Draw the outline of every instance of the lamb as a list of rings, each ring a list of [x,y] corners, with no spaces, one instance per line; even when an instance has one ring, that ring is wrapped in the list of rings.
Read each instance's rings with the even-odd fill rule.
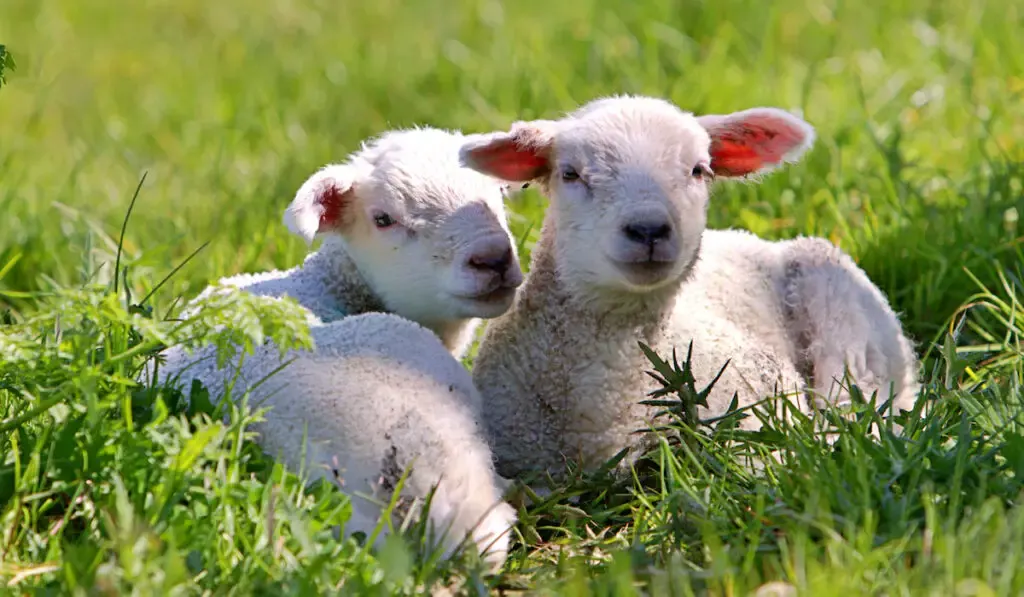
[[[308,255],[301,267],[227,277],[203,291],[195,301],[226,289],[241,289],[260,296],[291,296],[310,311],[310,323],[325,323],[352,314],[375,311],[394,312],[436,332],[454,355],[461,357],[471,343],[481,318],[490,318],[505,312],[523,279],[502,204],[510,185],[460,166],[457,151],[469,137],[450,131],[424,127],[389,132],[365,144],[344,163],[324,166],[302,185],[282,218],[288,230],[311,244],[317,236],[323,239],[320,250]]]
[[[730,114],[695,116],[662,99],[638,96],[598,98],[560,120],[518,121],[505,130],[468,140],[461,152],[464,165],[512,182],[534,182],[551,199],[527,278],[510,311],[489,323],[474,363],[473,380],[486,401],[485,424],[500,475],[520,478],[544,472],[561,479],[568,459],[590,469],[629,447],[617,471],[625,472],[651,436],[633,433],[648,426],[656,409],[638,404],[657,384],[644,373],[652,368],[637,344],[641,340],[663,356],[693,347],[693,370],[699,385],[706,386],[729,360],[708,401],[707,418],[724,414],[735,392],[742,407],[790,392],[808,398],[802,409],[849,400],[848,388],[832,388],[846,370],[867,396],[878,390],[880,404],[892,394],[894,407],[910,409],[918,392],[916,355],[887,300],[849,256],[824,239],[809,237],[771,243],[742,230],[705,230],[710,187],[715,177],[738,178],[765,173],[782,164],[798,160],[815,140],[810,124],[777,108],[754,108]],[[740,425],[753,430],[760,422],[751,416]]]
[[[444,557],[450,557],[465,540],[474,544],[491,572],[499,571],[507,557],[510,530],[516,521],[516,511],[503,500],[504,481],[495,475],[491,453],[482,435],[480,420],[481,400],[464,365],[452,357],[437,335],[418,324],[393,314],[374,312],[348,316],[310,329],[316,350],[289,353],[287,366],[268,378],[267,374],[282,364],[276,347],[267,344],[245,358],[238,368],[238,383],[249,389],[252,402],[270,408],[264,421],[255,425],[260,446],[267,454],[278,457],[291,471],[307,470],[311,480],[323,479],[336,484],[351,497],[352,513],[344,532],[372,534],[386,505],[408,469],[392,519],[393,526],[420,507],[436,483],[427,517],[432,526],[431,547],[440,545]],[[234,370],[209,379],[211,395],[223,395],[235,374]],[[385,526],[375,545],[379,547],[388,532]]]
[[[400,476],[411,466],[410,475],[401,493],[402,504],[425,498],[432,485],[438,485],[427,515],[448,555],[468,536],[494,571],[503,564],[516,515],[501,495],[504,481],[495,475],[490,449],[480,435],[480,400],[467,370],[457,361],[471,341],[478,321],[507,311],[523,278],[502,205],[507,184],[459,165],[458,149],[467,137],[440,129],[422,128],[388,133],[365,145],[344,163],[323,167],[301,186],[285,214],[286,227],[309,242],[322,235],[322,246],[295,269],[229,277],[204,291],[196,301],[214,292],[248,292],[271,297],[291,297],[307,310],[314,351],[291,351],[282,359],[277,347],[267,343],[233,367],[217,368],[212,347],[190,356],[176,346],[165,351],[161,377],[164,382],[201,380],[214,397],[248,394],[256,405],[271,406],[264,421],[254,426],[261,447],[294,469],[310,464],[313,479],[338,480],[352,497],[353,515],[344,532],[371,532]]]

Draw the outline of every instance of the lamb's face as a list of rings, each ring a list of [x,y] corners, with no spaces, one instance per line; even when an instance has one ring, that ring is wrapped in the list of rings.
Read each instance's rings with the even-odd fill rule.
[[[678,281],[694,263],[705,226],[710,176],[709,136],[695,118],[666,103],[653,101],[622,106],[614,102],[593,107],[556,131],[552,144],[549,171],[544,179],[555,211],[557,255],[562,271],[571,272],[577,283],[644,292]],[[576,249],[584,246],[594,248],[588,252]]]
[[[400,156],[405,159],[382,162],[359,188],[360,200],[356,222],[345,234],[346,243],[353,257],[378,293],[394,311],[420,320],[484,317],[496,317],[508,309],[523,278],[504,213],[502,188],[497,181],[456,164],[440,169],[433,162],[413,163],[417,156]]]
[[[504,183],[459,165],[457,152],[462,137],[434,129],[416,129],[390,133],[357,155],[349,164],[324,168],[304,185],[285,218],[294,231],[332,232],[341,236],[348,253],[379,298],[395,314],[429,325],[447,320],[496,317],[507,311],[523,278],[504,212]]]
[[[681,281],[696,261],[705,224],[709,187],[714,176],[738,177],[767,170],[783,162],[796,160],[813,142],[813,129],[800,119],[774,108],[759,108],[727,115],[695,117],[660,99],[623,96],[593,101],[560,121],[516,122],[509,132],[495,133],[468,142],[461,151],[463,161],[476,170],[511,181],[538,181],[551,200],[549,224],[555,228],[555,254],[559,273],[577,285],[644,293]]]

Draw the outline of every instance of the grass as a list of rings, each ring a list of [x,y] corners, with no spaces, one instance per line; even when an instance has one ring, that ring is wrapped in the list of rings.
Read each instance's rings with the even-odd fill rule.
[[[0,586],[9,593],[104,594],[411,593],[445,585],[472,595],[494,588],[574,595],[680,594],[749,595],[770,581],[786,582],[805,595],[1017,595],[1024,592],[1022,358],[1024,256],[1021,252],[1024,169],[1024,9],[1014,0],[980,2],[796,0],[498,2],[494,0],[331,2],[324,0],[103,2],[5,0],[0,7],[0,41],[18,58],[0,93],[0,305],[5,310],[0,369]],[[347,499],[324,487],[307,488],[248,441],[248,425],[261,414],[238,407],[223,421],[208,407],[181,408],[175,394],[134,387],[131,376],[159,344],[303,339],[289,311],[250,301],[217,305],[200,321],[169,323],[163,316],[219,275],[295,265],[307,249],[279,224],[283,207],[312,170],[353,150],[360,139],[389,127],[426,123],[475,131],[506,127],[515,118],[552,117],[594,97],[626,91],[665,96],[696,112],[722,112],[763,104],[798,110],[819,129],[819,142],[804,161],[755,185],[720,185],[711,204],[711,225],[744,227],[771,239],[811,233],[827,236],[850,252],[891,299],[926,358],[925,416],[898,435],[883,427],[875,440],[866,431],[878,423],[867,405],[841,427],[834,449],[816,439],[806,422],[773,422],[773,432],[742,436],[723,427],[681,425],[686,441],[656,449],[628,483],[586,475],[522,514],[515,550],[501,578],[482,579],[471,557],[445,565],[421,554],[414,529],[376,554],[330,532],[347,517]],[[545,202],[531,190],[512,207],[514,232],[531,247]],[[781,448],[784,459],[756,477],[741,467],[746,454]],[[144,174],[145,182],[122,235],[125,213]]]
[[[6,83],[6,78],[5,71],[12,71],[16,68],[16,64],[11,54],[9,53],[4,45],[0,44],[0,88]]]

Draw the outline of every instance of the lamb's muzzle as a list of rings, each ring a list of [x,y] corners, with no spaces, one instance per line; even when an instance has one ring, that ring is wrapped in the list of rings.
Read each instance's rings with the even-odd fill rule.
[[[644,287],[661,283],[671,275],[680,256],[677,234],[668,210],[661,205],[655,204],[632,208],[627,211],[621,219],[625,222],[614,236],[608,256],[611,261],[630,285],[638,287]]]

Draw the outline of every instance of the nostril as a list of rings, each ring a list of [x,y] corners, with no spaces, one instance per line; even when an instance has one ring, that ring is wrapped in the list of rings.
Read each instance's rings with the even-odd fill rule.
[[[623,233],[629,240],[640,243],[646,242],[646,236],[639,226],[630,224],[623,227]]]
[[[513,255],[511,249],[512,248],[508,248],[497,262],[495,269],[500,272],[503,272],[509,269],[513,261]]]
[[[662,224],[659,226],[655,226],[652,236],[654,239],[659,240],[665,239],[669,237],[671,232],[671,227],[667,224]]]
[[[623,227],[623,233],[630,241],[646,244],[653,244],[658,241],[663,240],[669,237],[671,233],[671,226],[666,223],[632,223]]]
[[[488,255],[472,255],[467,262],[469,266],[476,269],[493,271],[497,273],[502,274],[509,269],[513,259],[511,248],[509,248],[503,253],[498,256]]]

